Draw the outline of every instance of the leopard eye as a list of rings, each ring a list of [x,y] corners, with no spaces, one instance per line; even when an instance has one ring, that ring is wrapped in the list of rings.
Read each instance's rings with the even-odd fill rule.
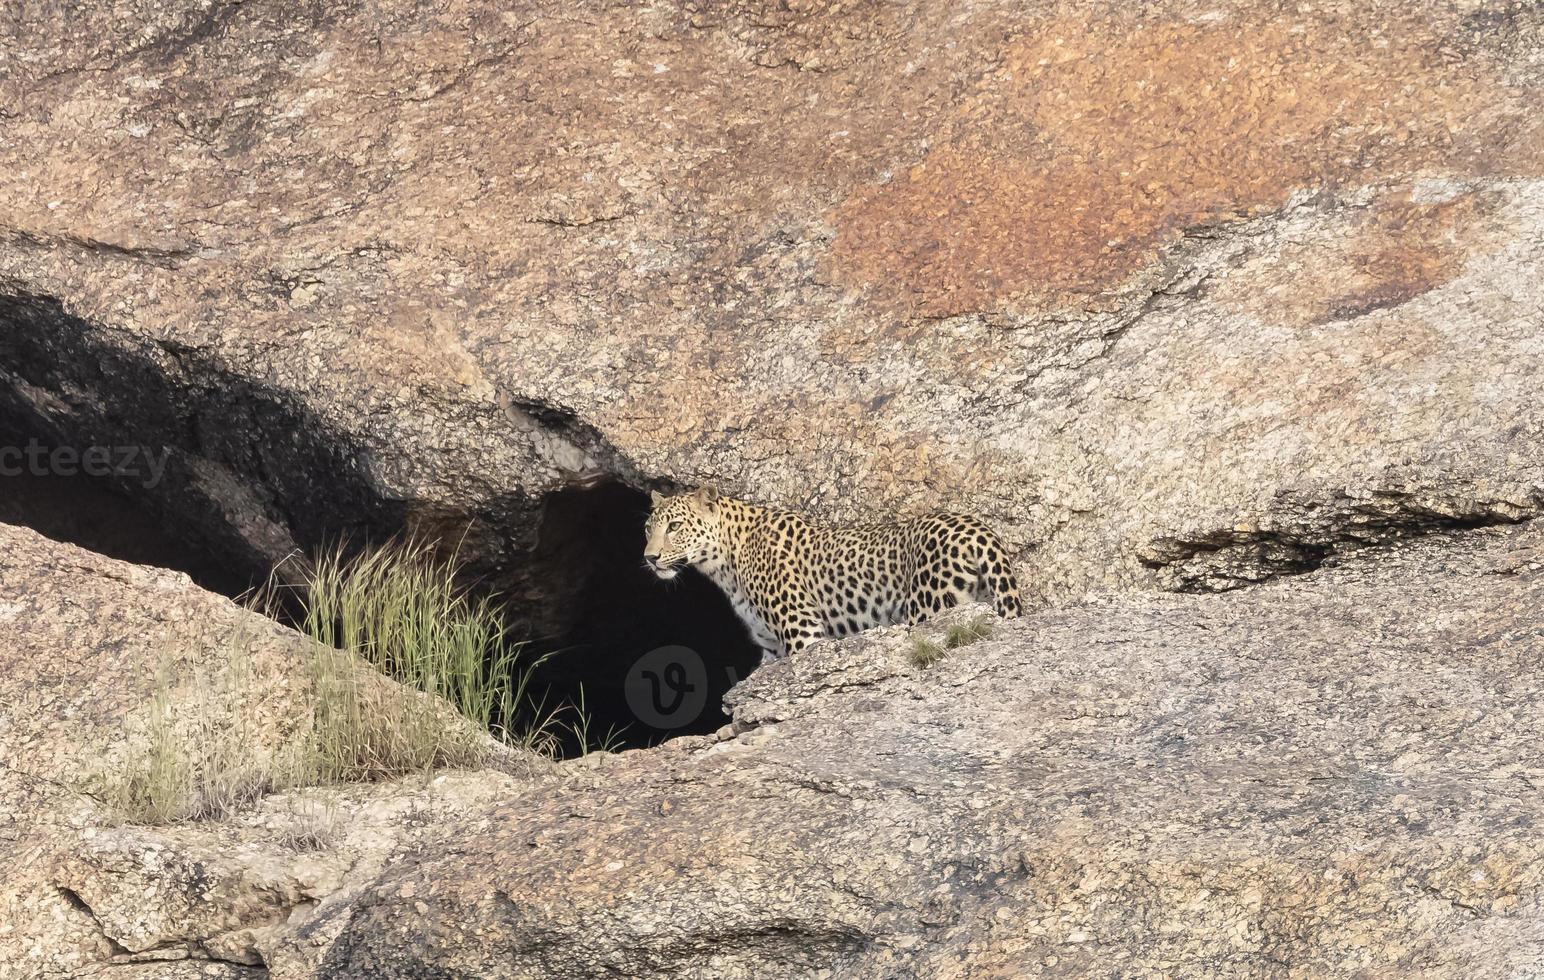
[[[679,530],[681,525],[680,521],[671,521],[667,526],[667,533],[675,533]]]

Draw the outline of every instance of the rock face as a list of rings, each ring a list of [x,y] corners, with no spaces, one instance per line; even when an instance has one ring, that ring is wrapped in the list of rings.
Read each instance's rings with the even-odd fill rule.
[[[1089,3],[518,4],[500,10],[388,0],[348,6],[180,0],[57,14],[31,7],[0,25],[0,306],[7,412],[63,439],[174,446],[176,459],[156,499],[187,526],[255,565],[345,527],[474,523],[466,549],[519,579],[536,544],[542,495],[576,480],[698,484],[839,519],[945,506],[981,512],[1003,526],[1035,595],[1058,601],[1100,586],[1218,589],[1304,569],[1347,547],[1416,530],[1514,519],[1539,511],[1544,426],[1533,391],[1544,364],[1540,335],[1544,14],[1517,3],[1150,4],[1129,12]]]
[[[733,695],[738,736],[715,746],[624,756],[599,788],[526,799],[495,814],[493,829],[386,875],[357,906],[325,962],[342,976],[416,976],[447,963],[478,976],[853,976],[1331,975],[1518,976],[1544,969],[1544,867],[1537,825],[1538,664],[1544,653],[1544,535],[1537,529],[1426,543],[1227,598],[1115,598],[1015,623],[921,671],[909,665],[903,631],[885,630],[758,672]]]
[[[310,704],[305,641],[285,628],[193,586],[184,575],[117,562],[42,538],[28,530],[0,525],[0,625],[7,640],[0,648],[0,977],[75,976],[104,965],[166,969],[191,957],[225,977],[263,976],[264,953],[276,929],[347,886],[347,876],[382,866],[420,830],[546,778],[543,766],[533,765],[518,780],[502,772],[373,786],[360,786],[275,796],[225,821],[163,829],[119,826],[93,793],[94,777],[117,771],[127,730],[147,713],[161,672],[173,678],[168,714],[181,718],[195,710],[199,672],[228,664],[238,644],[253,678],[237,711],[243,733],[270,752],[280,750],[303,729]],[[318,841],[296,848],[299,831],[318,826]],[[190,971],[145,976],[211,976]]]
[[[5,542],[50,569],[38,599],[21,608],[9,579],[3,594],[26,663],[46,657],[74,679],[69,696],[6,665],[7,802],[12,838],[0,961],[33,963],[48,977],[95,962],[192,955],[241,977],[683,977],[1137,975],[1503,977],[1544,970],[1544,863],[1536,740],[1544,714],[1537,673],[1544,650],[1544,529],[1536,525],[1441,535],[1334,562],[1314,573],[1223,596],[1116,595],[1013,622],[921,669],[909,659],[915,637],[896,627],[829,644],[757,673],[733,692],[734,734],[678,739],[654,750],[591,757],[521,781],[489,772],[288,797],[222,824],[110,829],[81,801],[68,822],[34,815],[58,812],[68,759],[137,691],[134,677],[103,669],[119,650],[86,635],[66,659],[54,637],[80,617],[69,597],[94,594],[115,610],[133,595],[163,608],[188,608],[187,587],[12,531]],[[278,823],[321,799],[340,811],[338,839],[298,853],[273,843]]]
[[[0,18],[0,467],[20,441],[169,451],[163,474],[121,473],[118,487],[238,579],[340,534],[452,530],[481,573],[513,594],[533,636],[634,628],[618,607],[642,488],[699,485],[837,520],[946,507],[988,516],[1014,549],[1035,614],[925,670],[909,666],[907,636],[878,633],[758,673],[733,693],[734,730],[522,776],[486,773],[276,797],[221,824],[114,828],[76,787],[145,703],[160,659],[219,664],[235,628],[259,630],[253,724],[275,745],[292,729],[296,638],[171,576],[0,528],[0,972],[57,977],[109,963],[128,976],[674,976],[1359,975],[1514,976],[1544,971],[1537,802],[1542,532],[1527,520],[1544,509],[1544,8],[1514,3],[1018,2],[451,3],[172,0],[21,7]],[[297,851],[291,825],[318,805],[338,811],[336,839]]]
[[[46,966],[56,973],[107,961],[112,955],[143,949],[126,936],[107,936],[94,922],[82,897],[59,867],[80,840],[80,812],[91,812],[80,790],[103,762],[106,748],[122,738],[125,718],[145,709],[162,667],[179,670],[229,654],[233,636],[240,630],[253,630],[257,676],[268,679],[266,696],[245,707],[271,741],[283,739],[299,671],[289,659],[298,637],[193,586],[184,575],[111,561],[54,543],[23,529],[0,525],[0,625],[7,639],[0,657],[0,960],[11,970]]]

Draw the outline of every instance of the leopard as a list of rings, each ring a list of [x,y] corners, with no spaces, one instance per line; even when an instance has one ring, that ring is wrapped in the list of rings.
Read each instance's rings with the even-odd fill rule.
[[[795,511],[750,503],[706,487],[670,496],[651,491],[651,509],[645,524],[644,568],[668,582],[690,568],[706,576],[725,594],[761,652],[763,665],[803,651],[816,639],[844,637],[873,627],[919,623],[966,601],[989,601],[999,616],[1016,619],[1023,612],[1017,580],[1002,540],[981,518],[965,514],[938,513],[879,523],[839,526],[817,524]]]

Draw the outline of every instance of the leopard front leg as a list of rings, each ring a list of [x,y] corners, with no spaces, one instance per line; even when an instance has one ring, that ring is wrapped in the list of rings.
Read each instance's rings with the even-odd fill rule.
[[[814,640],[826,635],[825,629],[820,617],[810,611],[803,610],[786,614],[773,626],[781,643],[784,656],[801,652]]]
[[[770,623],[772,618],[766,610],[742,596],[736,596],[733,603],[736,611],[755,645],[760,649],[762,655],[760,665],[764,666],[784,657],[787,652],[779,633]]]

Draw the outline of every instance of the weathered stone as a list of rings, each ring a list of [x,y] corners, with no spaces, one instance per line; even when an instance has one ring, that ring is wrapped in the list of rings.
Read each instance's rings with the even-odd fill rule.
[[[194,587],[185,575],[111,561],[49,541],[25,529],[0,526],[0,620],[7,639],[0,651],[0,949],[7,964],[46,965],[57,973],[126,951],[99,928],[79,894],[57,875],[58,865],[80,841],[82,815],[93,812],[83,792],[113,743],[122,741],[125,719],[146,708],[160,668],[183,669],[230,652],[234,636],[251,631],[254,665],[266,696],[246,707],[258,730],[277,742],[293,727],[284,710],[297,669],[285,677],[286,647],[296,641],[272,623]]]
[[[1544,529],[1537,525],[1446,534],[1372,550],[1305,575],[1221,596],[1112,595],[1007,623],[922,670],[908,657],[916,634],[940,640],[948,624],[872,631],[759,671],[733,692],[734,731],[560,766],[561,778],[519,782],[494,772],[279,796],[222,824],[111,829],[84,799],[67,805],[70,772],[149,681],[113,665],[130,643],[97,638],[70,649],[36,642],[83,621],[70,589],[99,590],[92,609],[130,611],[129,595],[175,610],[202,601],[184,585],[9,530],[6,543],[46,572],[0,594],[38,596],[14,622],[26,654],[74,677],[69,695],[11,666],[5,672],[8,846],[0,952],[45,974],[172,952],[264,967],[280,977],[551,976],[975,976],[1125,974],[1515,976],[1544,968],[1544,892],[1534,745],[1544,714],[1536,677],[1544,646]],[[280,843],[302,807],[335,807],[338,839],[313,852]],[[204,628],[164,614],[145,632]],[[131,618],[110,635],[146,628]]]
[[[11,376],[7,409],[72,438],[176,446],[163,506],[254,566],[335,531],[416,521],[472,530],[464,548],[540,595],[571,586],[550,568],[530,577],[541,494],[574,481],[610,475],[635,485],[714,482],[739,495],[843,519],[945,506],[981,512],[1003,526],[1033,594],[1053,601],[1108,586],[1226,587],[1304,568],[1364,540],[1360,501],[1375,500],[1379,536],[1538,512],[1544,430],[1540,410],[1544,124],[1538,112],[1544,17],[1528,6],[1489,4],[1152,5],[1126,12],[1091,3],[613,5],[527,2],[502,11],[386,0],[349,8],[184,0],[57,18],[38,7],[7,21],[0,72],[0,352]]]
[[[0,536],[0,974],[64,976],[109,964],[124,976],[688,976],[1349,975],[1518,976],[1544,971],[1536,753],[1544,537],[1529,519],[1544,506],[1544,114],[1544,12],[1503,3],[1150,4],[1124,11],[1093,2],[749,3],[288,4],[269,0],[23,6],[0,20],[0,429],[83,445],[171,447],[164,483],[126,484],[177,529],[247,572],[339,533],[471,526],[463,550],[523,593],[532,632],[561,628],[583,579],[550,516],[551,491],[607,478],[637,487],[702,484],[837,520],[948,506],[989,516],[1016,550],[1027,596],[1055,605],[919,671],[900,631],[872,634],[758,673],[734,694],[734,722],[718,735],[569,764],[531,781],[490,773],[269,799],[224,824],[112,829],[75,787],[144,706],[161,659],[218,664],[237,629],[258,631],[254,665],[273,685],[248,708],[274,745],[292,725],[296,639],[171,575],[97,558],[10,527]],[[338,808],[342,840],[315,854],[282,843],[324,798]],[[1105,590],[1222,590],[1310,573],[1220,597]]]
[[[466,779],[309,791],[305,800],[279,796],[229,821],[174,829],[113,826],[117,818],[95,798],[101,776],[116,772],[131,727],[146,717],[161,672],[177,681],[169,690],[168,716],[181,720],[197,714],[209,692],[193,680],[238,658],[250,677],[233,716],[259,757],[280,753],[309,720],[308,646],[299,636],[228,601],[200,590],[180,573],[128,565],[56,543],[27,530],[0,524],[0,624],[7,641],[0,648],[0,977],[71,976],[93,964],[202,956],[240,965],[262,964],[274,927],[298,922],[318,901],[341,892],[348,874],[379,867],[426,825],[538,779],[544,766],[522,759],[528,779],[491,771]],[[283,842],[315,812],[337,829],[338,844],[319,854],[297,854]],[[360,679],[366,685],[388,683],[372,673]]]
[[[1330,975],[1517,976],[1544,968],[1544,894],[1534,733],[1543,720],[1536,668],[1544,651],[1544,529],[1532,528],[1428,540],[1253,590],[1217,597],[1114,597],[1008,624],[923,671],[909,665],[906,630],[880,630],[759,671],[735,692],[735,720],[757,726],[732,741],[683,753],[632,753],[595,788],[532,795],[494,813],[491,828],[387,873],[359,902],[330,914],[347,922],[324,962],[332,976],[408,977],[446,966],[478,976],[845,976]],[[422,906],[393,899],[408,887]]]

